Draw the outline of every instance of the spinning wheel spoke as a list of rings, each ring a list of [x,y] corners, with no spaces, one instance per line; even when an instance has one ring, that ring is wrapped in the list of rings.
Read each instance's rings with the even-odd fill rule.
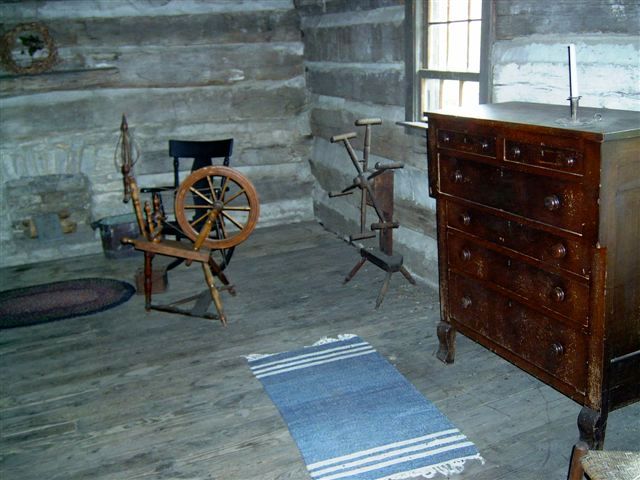
[[[216,194],[215,191],[211,177],[207,176],[207,182],[208,182],[211,193],[211,195],[214,201],[217,200]]]
[[[245,227],[234,218],[223,211],[222,210],[222,215],[235,225],[240,230]]]
[[[246,192],[242,189],[234,194],[229,198],[225,199],[223,197],[224,204],[226,205]]]
[[[227,238],[228,236],[224,220],[221,216],[217,220],[217,224],[220,228],[221,236],[223,238]]]
[[[228,188],[228,177],[224,177],[223,181],[222,179],[221,182],[221,186],[220,191],[221,189],[220,200],[221,200],[226,203],[225,200],[225,195],[226,191]]]
[[[209,205],[184,205],[183,208],[186,209],[192,210],[195,209],[206,209],[208,210],[212,207]]]
[[[188,237],[195,241],[207,218],[213,210],[219,212],[210,234],[204,241],[204,246],[213,250],[231,248],[245,240],[256,226],[259,213],[259,205],[257,193],[254,187],[248,179],[234,169],[223,166],[212,166],[198,169],[183,181],[176,194],[175,205],[175,214],[180,226]]]
[[[225,212],[226,210],[237,211],[250,211],[251,208],[248,206],[225,206],[224,208]]]
[[[190,186],[189,191],[198,196],[202,199],[208,203],[212,205],[213,203],[213,201],[209,198],[203,194],[198,190]],[[214,195],[214,199],[215,201],[215,197]]]
[[[191,222],[188,224],[193,227],[194,227],[198,224],[204,220],[208,217],[209,212],[207,211],[202,215]]]

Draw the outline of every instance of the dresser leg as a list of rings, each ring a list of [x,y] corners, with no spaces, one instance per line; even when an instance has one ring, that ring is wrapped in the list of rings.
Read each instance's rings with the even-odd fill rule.
[[[444,362],[449,364],[454,362],[455,354],[455,339],[456,331],[449,323],[441,321],[438,325],[437,330],[437,334],[439,341],[439,348],[437,354],[437,358]]]
[[[608,413],[606,410],[600,411],[596,411],[587,407],[583,407],[579,414],[577,422],[580,435],[580,440],[586,442],[590,449],[601,450],[604,446],[606,428]]]

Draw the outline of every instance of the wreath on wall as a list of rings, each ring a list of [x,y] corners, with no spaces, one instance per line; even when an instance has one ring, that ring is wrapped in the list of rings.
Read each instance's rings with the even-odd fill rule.
[[[32,22],[18,25],[4,34],[0,41],[0,61],[7,70],[19,74],[37,74],[50,70],[58,61],[57,49],[46,26],[37,22]]]

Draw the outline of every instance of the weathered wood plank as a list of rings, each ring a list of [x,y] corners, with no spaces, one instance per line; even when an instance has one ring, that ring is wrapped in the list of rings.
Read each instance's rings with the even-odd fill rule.
[[[38,75],[4,76],[0,78],[0,97],[43,91],[55,91],[116,86],[120,79],[119,69],[112,67],[102,68],[77,70],[69,70],[45,73]]]

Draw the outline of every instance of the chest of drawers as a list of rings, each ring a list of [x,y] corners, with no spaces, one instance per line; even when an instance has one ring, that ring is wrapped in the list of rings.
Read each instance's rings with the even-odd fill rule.
[[[608,412],[640,399],[640,112],[582,108],[577,123],[569,121],[569,107],[512,102],[428,113],[429,192],[436,199],[437,211],[441,321],[438,327],[439,358],[446,363],[454,362],[456,330],[476,341],[584,406],[577,420],[581,439],[596,449],[603,445]]]

